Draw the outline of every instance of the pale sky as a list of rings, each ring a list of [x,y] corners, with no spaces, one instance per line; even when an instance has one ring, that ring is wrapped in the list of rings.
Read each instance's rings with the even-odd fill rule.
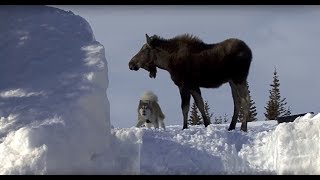
[[[107,92],[110,103],[110,111],[111,123],[116,127],[130,127],[135,126],[137,119],[137,107],[140,95],[146,90],[151,90],[158,95],[160,105],[166,116],[166,125],[182,125],[182,114],[180,106],[181,101],[178,89],[172,81],[167,71],[158,69],[158,73],[156,79],[149,78],[148,72],[142,69],[138,71],[129,71],[128,62],[140,49],[145,42],[145,33],[151,35],[156,34],[164,38],[170,38],[185,33],[193,34],[207,43],[215,43],[231,37],[241,39],[247,43],[252,50],[253,58],[248,78],[252,99],[256,104],[259,120],[264,120],[265,107],[268,100],[270,87],[272,81],[274,68],[277,67],[280,83],[280,93],[290,106],[292,114],[297,114],[311,111],[318,113],[320,109],[319,99],[320,85],[319,73],[320,65],[320,6],[299,6],[295,5],[287,6],[233,6],[229,5],[225,6],[212,5],[200,6],[168,6],[153,6],[145,5],[141,6],[89,5],[66,5],[62,6],[53,6],[65,10],[70,10],[88,21],[94,33],[96,40],[102,44],[105,48],[108,65],[109,86]],[[222,116],[226,113],[230,119],[233,112],[233,104],[229,85],[226,84],[216,89],[202,89],[203,98],[208,101],[214,116]]]

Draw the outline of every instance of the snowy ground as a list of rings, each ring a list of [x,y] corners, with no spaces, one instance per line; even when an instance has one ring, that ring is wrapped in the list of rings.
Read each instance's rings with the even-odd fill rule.
[[[84,19],[69,12],[43,6],[0,6],[0,35],[1,42],[0,47],[0,132],[0,174],[79,174],[98,173],[101,166],[95,167],[95,158],[97,154],[107,151],[110,135],[109,104],[106,92],[108,83],[107,64],[103,46],[95,40],[90,26]]]
[[[140,167],[136,165],[136,173],[145,174],[248,174],[320,174],[320,147],[319,143],[320,139],[320,114],[314,117],[309,114],[290,123],[277,124],[277,121],[262,121],[252,122],[248,124],[248,132],[246,133],[239,131],[240,124],[237,124],[238,130],[227,132],[228,124],[217,125],[213,124],[205,128],[202,126],[192,126],[188,129],[182,130],[181,126],[168,126],[166,131],[160,130],[141,128],[113,129],[113,135],[124,142],[126,141],[135,142],[135,146],[127,146],[131,148],[135,147],[135,151],[134,155],[139,155]],[[132,172],[126,172],[122,171],[122,173],[135,174]],[[126,151],[121,151],[122,155],[125,156]],[[132,155],[130,150],[128,156]]]

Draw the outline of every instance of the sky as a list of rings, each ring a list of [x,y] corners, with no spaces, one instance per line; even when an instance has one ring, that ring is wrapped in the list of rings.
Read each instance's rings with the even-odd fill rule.
[[[285,98],[293,114],[308,112],[319,112],[320,106],[318,102],[320,89],[320,81],[317,75],[320,65],[319,59],[320,55],[318,43],[320,39],[320,13],[319,6],[244,6],[234,6],[230,5],[224,6],[212,5],[200,6],[177,6],[169,5],[165,6],[133,5],[128,6],[122,5],[117,6],[113,5],[60,5],[55,7],[65,10],[71,11],[87,20],[91,26],[96,40],[104,46],[108,63],[108,73],[109,85],[107,91],[107,95],[110,102],[110,110],[111,124],[115,127],[130,127],[135,126],[137,119],[137,107],[140,95],[146,90],[150,90],[158,95],[160,105],[166,116],[165,122],[169,125],[182,125],[182,114],[180,106],[181,101],[178,89],[171,80],[169,73],[163,70],[159,70],[156,79],[150,79],[146,70],[130,71],[128,67],[128,63],[146,41],[145,34],[151,35],[156,34],[164,38],[171,38],[180,34],[189,33],[198,37],[207,43],[216,43],[228,38],[239,38],[246,42],[252,50],[253,56],[248,79],[251,96],[256,106],[259,120],[265,120],[264,114],[275,67],[279,74],[281,98]],[[233,108],[230,86],[226,84],[216,89],[202,89],[203,98],[208,101],[214,116],[222,116],[226,114],[231,119]]]

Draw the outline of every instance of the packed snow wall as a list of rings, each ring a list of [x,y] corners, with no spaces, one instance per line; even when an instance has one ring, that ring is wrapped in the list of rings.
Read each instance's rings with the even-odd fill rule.
[[[104,47],[96,41],[90,26],[86,20],[75,14],[52,7],[42,6],[0,6],[0,63],[0,155],[0,174],[92,174],[105,173],[107,166],[97,166],[97,157],[101,154],[109,154],[110,134],[109,102],[107,97],[108,73]]]

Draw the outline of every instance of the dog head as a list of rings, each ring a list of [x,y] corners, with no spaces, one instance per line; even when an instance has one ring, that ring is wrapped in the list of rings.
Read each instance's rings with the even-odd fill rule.
[[[138,110],[140,115],[146,118],[149,118],[151,116],[152,112],[152,107],[149,101],[144,101],[140,100],[139,104],[139,108]]]

